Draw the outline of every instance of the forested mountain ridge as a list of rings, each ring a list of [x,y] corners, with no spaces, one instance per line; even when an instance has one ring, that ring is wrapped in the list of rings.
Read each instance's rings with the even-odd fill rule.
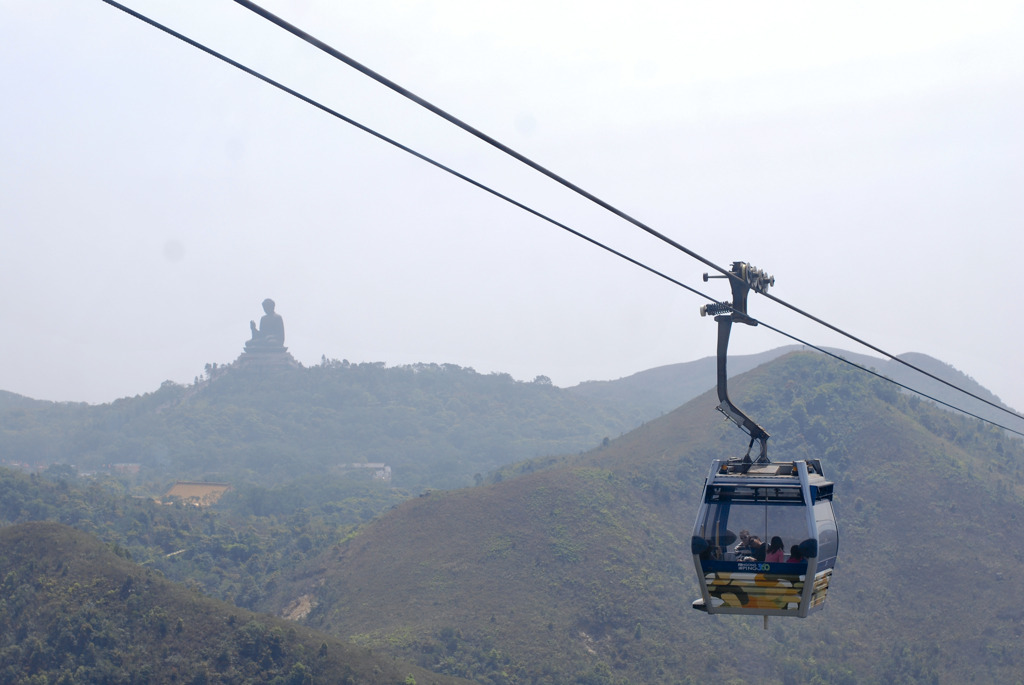
[[[80,472],[101,471],[117,464],[139,465],[137,482],[160,488],[178,480],[210,480],[268,486],[331,474],[341,463],[384,463],[392,467],[393,485],[412,492],[472,484],[491,471],[525,459],[584,451],[673,409],[716,385],[714,358],[650,369],[615,381],[587,382],[568,389],[553,387],[543,376],[530,383],[516,381],[506,374],[482,374],[450,364],[420,364],[390,368],[381,363],[353,364],[326,359],[312,368],[207,367],[207,372],[189,387],[167,382],[154,392],[101,405],[43,402],[0,391],[0,463],[38,467],[48,464],[72,464]],[[836,350],[839,354],[985,417],[999,413],[899,364]],[[992,400],[996,398],[955,369],[923,355],[904,355],[923,368]],[[730,376],[741,373],[794,348],[780,348],[771,352],[730,358]]]
[[[185,387],[167,383],[153,393],[98,406],[64,403],[6,403],[0,410],[0,456],[29,464],[72,463],[81,473],[120,463],[137,463],[145,480],[214,480],[268,485],[295,480],[311,473],[326,474],[344,463],[384,463],[392,467],[394,486],[414,489],[463,486],[500,465],[530,457],[580,451],[640,424],[645,417],[636,411],[615,409],[559,389],[542,379],[529,383],[517,382],[506,374],[483,374],[453,365],[424,364],[390,368],[380,364],[352,364],[327,360],[312,368],[213,367],[197,384]]]
[[[0,411],[10,408],[18,407],[45,406],[53,403],[33,399],[7,391],[0,390]]]
[[[241,484],[211,510],[164,505],[112,493],[102,481],[75,478],[74,470],[57,467],[39,477],[0,471],[0,525],[42,519],[59,520],[96,534],[152,569],[203,591],[263,611],[299,617],[340,637],[481,683],[667,683],[752,677],[739,659],[718,657],[712,645],[737,645],[760,669],[752,676],[766,682],[1004,682],[1020,672],[1024,612],[1015,605],[1022,587],[1021,442],[989,427],[936,408],[834,360],[807,353],[786,356],[743,375],[729,386],[734,400],[772,433],[771,456],[777,460],[820,456],[836,485],[841,545],[838,572],[823,613],[802,621],[773,621],[769,632],[745,618],[704,616],[688,608],[697,591],[687,543],[701,485],[711,458],[742,454],[746,438],[715,412],[712,392],[593,451],[527,461],[502,469],[503,483],[415,497],[356,533],[350,524],[371,518],[382,502],[406,499],[404,491],[319,474],[276,487]],[[260,393],[248,382],[235,389],[216,378],[185,388],[169,385],[119,409],[158,417],[220,385],[227,396],[250,391],[249,406],[268,401],[278,391]],[[408,377],[398,376],[393,393],[409,389]],[[15,417],[28,424],[43,415],[27,413]],[[59,425],[50,427],[65,438],[75,431]],[[81,405],[58,405],[72,417]]]
[[[276,609],[304,594],[317,605],[304,621],[312,626],[481,683],[674,683],[757,679],[763,682],[916,683],[1011,682],[1024,670],[1024,611],[1014,599],[1024,592],[1024,506],[1024,447],[995,428],[935,408],[855,369],[816,354],[796,353],[757,368],[731,384],[731,398],[772,433],[771,454],[775,460],[822,458],[826,475],[834,480],[841,545],[836,573],[824,610],[805,620],[774,619],[766,632],[755,619],[709,616],[689,609],[698,592],[687,546],[700,489],[711,459],[743,454],[746,437],[714,413],[711,393],[596,450],[533,473],[524,463],[521,476],[483,487],[413,499],[307,563],[302,573],[281,583]]]
[[[189,387],[167,382],[154,392],[101,405],[43,402],[0,391],[0,463],[29,465],[72,464],[81,472],[106,469],[115,464],[139,464],[141,481],[210,480],[266,485],[299,480],[305,475],[324,473],[348,463],[385,463],[392,467],[394,486],[414,490],[468,486],[495,469],[524,459],[586,450],[673,409],[716,385],[715,358],[649,369],[615,381],[591,381],[569,388],[555,388],[543,376],[530,383],[516,381],[506,374],[483,374],[451,364],[419,364],[389,368],[382,363],[351,364],[326,359],[311,368],[269,368],[208,365],[206,373]],[[896,362],[834,350],[838,354],[982,416],[1000,420],[1006,416]],[[998,403],[996,398],[955,369],[924,355],[903,355],[914,364]],[[736,355],[728,363],[732,377],[795,349],[791,346],[753,355]]]
[[[170,579],[214,597],[251,610],[258,607],[268,592],[273,592],[277,579],[316,550],[344,538],[360,520],[369,520],[383,503],[402,501],[408,496],[366,483],[302,481],[272,490],[252,486],[233,490],[213,508],[201,508],[177,502],[163,504],[147,497],[134,497],[116,489],[116,482],[76,477],[72,470],[51,467],[41,474],[26,474],[0,467],[0,527],[35,521],[61,522],[98,537],[123,555]]]
[[[92,536],[56,523],[28,523],[0,528],[0,682],[9,683],[262,683],[305,685],[431,683],[446,685],[461,682],[383,657],[281,619],[255,614],[202,596],[166,580],[157,573],[119,557]]]

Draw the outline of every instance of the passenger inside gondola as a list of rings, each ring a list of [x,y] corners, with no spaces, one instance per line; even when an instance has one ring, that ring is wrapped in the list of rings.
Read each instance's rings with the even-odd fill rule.
[[[800,563],[804,561],[804,558],[798,544],[791,545],[791,548],[788,563]]]
[[[780,536],[773,536],[766,552],[765,561],[772,563],[780,563],[784,562],[785,556],[785,550],[783,542]]]
[[[757,535],[749,537],[749,555],[743,558],[744,561],[765,561],[767,547]]]
[[[751,538],[749,530],[744,529],[739,532],[739,540],[734,551],[737,558],[742,558],[750,554],[750,540]]]

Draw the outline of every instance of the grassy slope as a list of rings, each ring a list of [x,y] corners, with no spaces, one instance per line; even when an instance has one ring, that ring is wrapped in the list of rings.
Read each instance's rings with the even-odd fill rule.
[[[402,683],[412,675],[418,684],[454,682],[282,620],[255,614],[201,596],[167,581],[158,574],[120,558],[92,536],[56,523],[27,523],[0,529],[0,682],[62,682],[161,683],[168,682],[255,683]]]
[[[556,467],[489,486],[409,501],[341,546],[325,552],[289,589],[291,595],[312,592],[320,603],[307,622],[335,634],[483,682],[674,682],[754,678],[767,682],[924,682],[1007,681],[1018,677],[1024,664],[1020,643],[1024,613],[1015,599],[1024,591],[1024,532],[1021,528],[1020,444],[896,393],[888,387],[814,354],[793,354],[754,370],[731,384],[732,398],[772,431],[773,459],[824,457],[827,475],[835,479],[842,548],[837,574],[824,611],[805,620],[774,620],[766,632],[758,619],[706,616],[688,608],[697,588],[686,548],[700,487],[712,457],[739,455],[746,446],[742,435],[713,412],[716,399],[710,393],[600,449]]]

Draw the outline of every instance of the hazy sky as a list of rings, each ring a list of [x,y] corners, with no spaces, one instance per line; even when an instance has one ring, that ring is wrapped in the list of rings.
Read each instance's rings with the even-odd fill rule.
[[[239,355],[264,297],[275,298],[293,356],[309,366],[326,357],[363,361],[452,363],[529,380],[542,373],[563,387],[715,354],[715,324],[697,313],[705,301],[371,137],[96,0],[0,0],[0,284],[6,300],[0,318],[0,388],[40,399],[102,402],[155,390],[164,379],[188,384],[209,363],[228,364]],[[776,276],[773,294],[892,353],[925,352],[970,375],[1013,406],[1024,409],[1019,256],[1024,243],[1024,5],[1018,2],[557,2],[266,0],[265,7],[720,265],[745,260]],[[125,4],[719,299],[730,298],[725,281],[701,282],[706,267],[596,207],[227,0],[128,0]],[[750,314],[816,344],[867,351],[761,297],[751,296]],[[732,352],[749,354],[792,342],[762,327],[734,332]]]

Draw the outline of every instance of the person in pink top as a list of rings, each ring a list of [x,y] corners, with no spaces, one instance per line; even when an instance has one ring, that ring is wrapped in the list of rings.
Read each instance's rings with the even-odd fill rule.
[[[773,536],[770,541],[765,558],[765,561],[769,563],[784,562],[785,558],[785,552],[783,543],[781,537],[777,536]]]

